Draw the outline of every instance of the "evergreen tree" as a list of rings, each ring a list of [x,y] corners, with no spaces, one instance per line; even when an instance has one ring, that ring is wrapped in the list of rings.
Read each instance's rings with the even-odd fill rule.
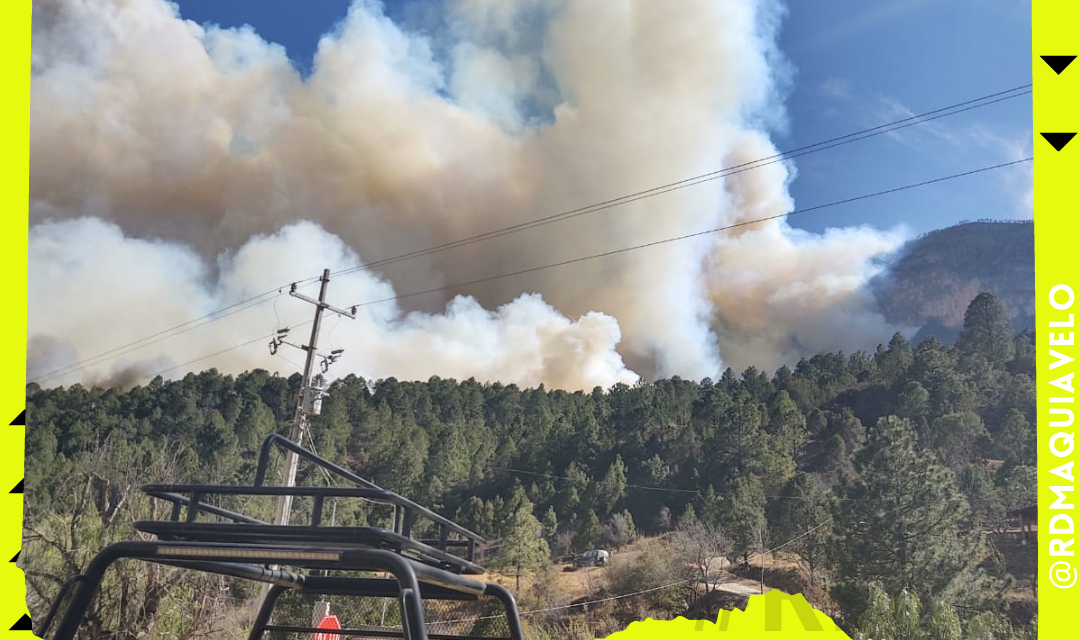
[[[579,524],[574,540],[574,546],[579,551],[585,551],[596,547],[600,541],[601,537],[603,533],[600,521],[595,511],[590,508]]]
[[[790,396],[787,391],[779,391],[774,397],[770,404],[769,411],[770,418],[768,429],[774,441],[773,448],[793,461],[798,459],[801,450],[807,439],[807,426],[806,419]]]
[[[981,419],[977,414],[968,411],[947,414],[934,421],[930,436],[930,443],[947,465],[953,468],[971,461],[988,449],[989,441],[985,427]]]
[[[720,524],[735,554],[743,558],[744,563],[749,563],[749,555],[758,545],[758,533],[765,525],[765,495],[760,482],[754,477],[740,477],[725,488],[722,503],[722,516]]]
[[[829,500],[813,477],[808,474],[800,472],[791,479],[769,509],[769,520],[778,539],[791,541],[784,549],[798,557],[806,570],[812,584],[817,585],[821,576],[821,569],[826,564],[831,533],[831,516]]]
[[[931,610],[929,615],[924,614],[919,597],[912,592],[904,590],[893,600],[878,584],[870,584],[866,609],[859,621],[859,630],[854,637],[861,640],[959,640],[963,637],[959,618],[948,603],[936,603]]]
[[[553,507],[549,507],[542,520],[544,538],[548,540],[552,540],[558,532],[558,520],[555,511]]]
[[[897,416],[908,419],[916,422],[920,419],[925,418],[929,409],[929,394],[919,381],[911,381],[905,385],[897,400]]]
[[[957,348],[963,355],[981,354],[993,365],[1004,365],[1014,357],[1015,349],[1013,334],[1003,305],[997,296],[989,292],[982,292],[975,297],[969,305],[965,313],[963,329],[956,343]]]
[[[699,519],[695,510],[691,503],[687,503],[682,513],[676,523],[676,528],[683,529],[695,523],[699,522]]]
[[[902,379],[906,375],[914,360],[911,344],[903,335],[898,332],[891,339],[887,348],[879,346],[874,358],[874,363],[878,379],[885,384],[890,386]]]
[[[968,520],[969,507],[958,488],[952,473],[938,463],[930,452],[916,450],[914,430],[908,421],[893,417],[882,418],[872,431],[866,448],[857,456],[856,470],[860,475],[857,481],[841,483],[838,491],[839,503],[833,514],[836,527],[832,563],[840,575],[860,583],[878,582],[893,597],[908,589],[918,589],[927,602],[933,602],[946,593],[961,591],[974,583],[969,580],[980,555],[981,540],[962,532],[960,525]]]
[[[615,461],[609,468],[600,482],[597,489],[597,497],[595,502],[599,513],[606,515],[611,513],[618,502],[624,497],[627,485],[626,468],[622,460],[621,456],[617,455]]]
[[[518,505],[502,527],[504,532],[497,561],[497,568],[511,571],[515,578],[516,589],[520,592],[520,578],[523,573],[540,569],[548,561],[550,554],[549,547],[543,536],[544,527],[533,515],[531,502]]]
[[[1010,408],[1002,421],[997,434],[993,438],[996,452],[1003,459],[1014,458],[1018,464],[1034,464],[1036,443],[1034,431],[1021,411],[1015,408]]]

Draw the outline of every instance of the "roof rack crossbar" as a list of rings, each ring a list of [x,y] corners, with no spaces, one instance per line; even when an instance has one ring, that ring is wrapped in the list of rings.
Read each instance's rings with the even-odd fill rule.
[[[170,560],[160,560],[152,558],[145,558],[146,561],[161,565],[210,573],[275,585],[279,585],[291,588],[302,588],[308,576],[290,572],[241,563],[188,561]]]
[[[348,636],[361,636],[365,638],[379,638],[400,639],[404,637],[402,631],[393,630],[365,629],[322,629],[310,627],[300,627],[280,625],[267,625],[263,627],[264,632],[275,631],[292,634],[324,634],[343,637]],[[511,638],[502,636],[475,636],[429,633],[428,636],[429,640],[512,640]]]
[[[183,541],[215,544],[268,545],[299,547],[331,547],[345,549],[386,549],[407,555],[422,563],[457,573],[478,575],[484,573],[484,568],[472,561],[417,540],[376,527],[348,527],[344,526],[324,527],[312,525],[274,525],[264,524],[200,522],[173,520],[169,521],[137,521],[133,524],[137,530],[157,536],[160,541]]]
[[[255,481],[256,486],[264,486],[268,469],[270,452],[273,445],[292,451],[296,455],[362,487],[386,492],[389,500],[403,509],[400,527],[396,532],[409,537],[415,516],[419,515],[481,544],[487,541],[480,535],[396,493],[388,491],[344,468],[317,455],[279,434],[270,434],[263,442],[260,452]]]
[[[401,608],[403,623],[401,633],[386,637],[403,637],[409,640],[473,640],[469,637],[428,633],[422,602],[427,599],[475,601],[485,596],[501,600],[510,632],[510,640],[524,640],[517,607],[512,595],[501,585],[480,582],[411,561],[401,555],[388,551],[365,549],[356,550],[272,545],[238,545],[189,542],[129,541],[109,545],[90,562],[85,572],[68,580],[37,633],[42,638],[50,627],[68,590],[77,585],[54,635],[53,640],[72,640],[77,633],[87,609],[100,586],[105,572],[117,560],[129,558],[271,584],[248,638],[263,640],[277,597],[287,589],[313,594],[395,598]],[[325,565],[338,571],[385,572],[393,578],[368,578],[357,576],[313,576],[263,568],[246,562],[261,564],[272,557],[280,561],[290,557],[306,558],[321,555],[337,557]]]
[[[379,489],[346,487],[298,486],[289,487],[279,486],[257,486],[201,484],[159,484],[141,485],[140,490],[148,494],[156,493],[173,494],[197,492],[214,495],[265,496],[291,495],[295,497],[353,497],[371,500],[386,500],[387,505],[395,504],[391,501],[396,495],[391,492]]]
[[[145,485],[140,489],[149,496],[170,502],[175,506],[171,517],[171,521],[179,521],[180,507],[188,506],[190,511],[192,499],[174,492],[155,490],[157,486],[163,487],[173,485]],[[255,524],[270,524],[263,521],[212,505],[200,501],[194,506],[197,511],[228,518],[238,523]]]
[[[301,590],[309,593],[328,596],[339,595],[354,595],[358,593],[373,597],[394,598],[399,593],[396,581],[390,578],[371,578],[347,576],[328,576],[310,575],[305,577]],[[420,588],[422,599],[462,601],[478,601],[482,595],[460,591],[421,581]]]
[[[54,635],[55,640],[74,640],[94,595],[99,588],[106,570],[118,560],[125,558],[159,561],[177,561],[199,564],[212,569],[220,568],[218,561],[220,557],[245,559],[251,562],[261,563],[265,560],[273,561],[274,553],[281,557],[324,554],[327,558],[336,555],[341,561],[329,563],[336,568],[364,571],[385,571],[393,576],[399,586],[399,597],[406,634],[410,640],[428,640],[420,597],[419,579],[468,592],[477,592],[473,585],[479,585],[479,594],[485,591],[484,584],[412,562],[396,553],[377,550],[294,549],[237,545],[219,545],[177,542],[163,543],[152,541],[126,541],[112,544],[106,547],[89,563]],[[224,564],[231,572],[243,565]],[[271,589],[285,588],[279,584]]]
[[[469,595],[420,581],[420,592],[422,600],[478,600],[483,596],[496,598],[502,606],[507,621],[509,634],[507,638],[486,636],[482,638],[471,636],[429,632],[429,640],[524,640],[524,633],[520,621],[520,616],[515,600],[508,590],[500,585],[487,583],[483,595]],[[392,598],[398,596],[399,588],[395,579],[388,578],[365,578],[334,576],[307,576],[301,591],[321,596],[362,594],[368,597]],[[374,638],[378,637],[403,638],[403,631],[357,630],[343,630],[341,635],[355,635]],[[318,633],[324,630],[305,627],[295,627],[267,624],[268,616],[261,623],[256,621],[256,628],[260,624],[266,624],[262,631],[277,631],[297,633]],[[269,609],[273,610],[274,602],[285,589],[274,587],[268,595]],[[250,638],[262,638],[262,632],[256,634],[254,629]],[[439,621],[425,621],[428,626],[435,625]]]

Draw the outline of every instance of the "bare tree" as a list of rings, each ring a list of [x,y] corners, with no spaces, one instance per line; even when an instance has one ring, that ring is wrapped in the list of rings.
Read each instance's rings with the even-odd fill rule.
[[[41,619],[65,581],[82,570],[105,545],[124,539],[150,539],[131,528],[134,520],[159,518],[161,505],[138,491],[138,485],[147,482],[167,482],[175,480],[175,457],[164,451],[145,462],[127,446],[107,439],[87,455],[75,461],[68,475],[67,493],[57,495],[53,505],[41,506],[28,499],[23,523],[24,553],[20,556],[26,576],[27,602],[34,620]],[[86,614],[81,637],[89,639],[140,640],[161,635],[189,640],[211,635],[233,599],[220,596],[228,586],[223,577],[182,570],[142,561],[120,561],[109,568]]]
[[[691,521],[683,525],[676,531],[673,541],[677,556],[683,563],[699,585],[703,585],[705,595],[715,591],[725,579],[725,574],[722,569],[732,551],[732,546],[719,526],[703,523],[699,521]]]
[[[634,534],[631,523],[627,521],[626,516],[617,513],[613,515],[609,521],[601,527],[602,534],[601,538],[603,543],[617,551],[623,546],[632,541]]]

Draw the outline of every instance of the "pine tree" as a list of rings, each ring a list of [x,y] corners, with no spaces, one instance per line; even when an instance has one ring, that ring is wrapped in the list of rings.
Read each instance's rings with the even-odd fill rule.
[[[1018,464],[1033,464],[1035,460],[1036,439],[1034,431],[1021,411],[1012,407],[1005,415],[997,432],[993,438],[998,453],[1004,460],[1012,456]]]
[[[785,548],[786,552],[794,554],[798,557],[814,585],[818,584],[820,569],[826,562],[831,529],[830,505],[827,497],[812,476],[799,471],[788,483],[769,509],[769,522],[773,525],[777,539],[791,541]]]
[[[942,458],[944,462],[952,468],[971,461],[987,448],[988,436],[983,422],[977,414],[965,411],[945,415],[934,421],[930,435],[930,443]]]
[[[520,592],[520,578],[523,573],[540,569],[548,560],[550,555],[549,547],[543,536],[543,524],[533,516],[531,503],[519,505],[502,526],[503,532],[497,565],[500,569],[512,571],[516,582],[516,589]]]
[[[840,574],[858,583],[879,582],[886,593],[896,596],[906,589],[917,589],[930,603],[948,591],[965,587],[960,577],[972,574],[980,549],[979,541],[961,532],[960,524],[967,521],[969,508],[950,471],[939,464],[931,452],[916,450],[914,430],[908,421],[891,416],[880,420],[871,433],[868,443],[856,460],[857,481],[841,483],[838,491],[839,503],[833,514],[836,528],[832,562]]]
[[[602,535],[602,528],[598,517],[595,511],[590,509],[580,523],[574,541],[575,548],[580,551],[584,551],[595,547],[599,542]]]
[[[722,515],[720,524],[735,553],[743,558],[744,563],[749,563],[749,555],[758,543],[758,533],[765,525],[765,495],[756,477],[740,477],[724,488]]]
[[[886,385],[891,385],[904,377],[913,363],[914,357],[910,342],[901,334],[897,331],[891,339],[887,348],[879,345],[878,350],[874,357],[874,362],[878,379]]]
[[[1012,329],[1007,318],[1005,308],[997,296],[989,292],[984,292],[975,297],[966,310],[964,320],[964,328],[956,342],[957,349],[964,355],[981,354],[993,365],[1003,365],[1011,360],[1015,354],[1015,346]]]
[[[558,530],[558,520],[555,511],[553,507],[549,507],[545,513],[542,521],[543,529],[543,534],[546,539],[553,539]]]
[[[622,460],[621,456],[617,455],[615,460],[598,485],[596,502],[600,513],[604,515],[610,514],[618,502],[624,497],[627,485],[626,468]]]

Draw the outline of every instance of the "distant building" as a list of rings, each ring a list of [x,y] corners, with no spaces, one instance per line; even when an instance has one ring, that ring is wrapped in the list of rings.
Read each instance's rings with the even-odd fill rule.
[[[1016,520],[1024,542],[1029,539],[1033,528],[1037,526],[1037,517],[1038,511],[1035,505],[1012,511],[1007,514],[1011,520]]]

